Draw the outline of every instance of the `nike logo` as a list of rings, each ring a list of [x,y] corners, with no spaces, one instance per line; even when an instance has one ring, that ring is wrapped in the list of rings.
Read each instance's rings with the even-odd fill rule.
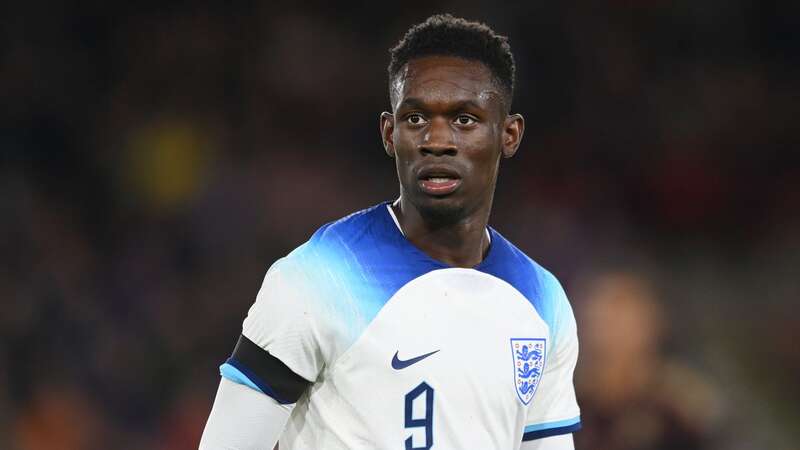
[[[404,360],[399,360],[398,355],[399,351],[395,353],[391,362],[392,369],[400,370],[406,368],[440,351],[441,350],[436,350],[429,353],[424,354],[410,359]]]

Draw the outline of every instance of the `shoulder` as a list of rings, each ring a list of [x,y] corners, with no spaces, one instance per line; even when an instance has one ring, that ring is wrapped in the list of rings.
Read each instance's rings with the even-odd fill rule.
[[[344,310],[358,310],[363,317],[367,317],[401,286],[428,269],[418,264],[410,264],[401,240],[403,236],[396,230],[385,202],[320,227],[309,240],[275,263],[268,273],[275,272],[282,283],[289,285],[309,301]]]
[[[493,229],[493,244],[497,246],[500,254],[500,264],[505,265],[513,266],[517,274],[530,282],[535,284],[536,292],[540,294],[551,295],[559,295],[563,293],[560,283],[555,275],[520,249],[498,232]]]
[[[558,278],[551,272],[521,250],[498,232],[492,228],[492,261],[486,268],[487,272],[502,279],[510,284],[528,299],[545,322],[553,329],[560,328],[564,321],[571,318],[572,312],[567,296]]]
[[[326,224],[317,229],[309,239],[286,256],[276,262],[272,269],[293,272],[301,271],[307,273],[312,273],[316,270],[323,267],[332,267],[340,263],[344,259],[357,255],[363,258],[369,254],[368,250],[376,245],[385,235],[385,202],[366,209],[355,212],[338,220]]]
[[[374,236],[376,229],[381,228],[385,225],[387,212],[385,202],[377,205],[358,211],[340,219],[326,224],[321,227],[315,232],[307,243],[308,246],[325,246],[348,245],[356,244],[360,241],[369,236]]]

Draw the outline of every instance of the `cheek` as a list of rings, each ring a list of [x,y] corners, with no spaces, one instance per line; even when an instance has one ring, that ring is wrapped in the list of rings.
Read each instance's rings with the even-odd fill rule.
[[[394,140],[394,159],[398,174],[402,178],[409,175],[410,171],[409,168],[411,166],[413,158],[412,152],[415,147],[412,142],[408,138],[408,136],[397,133]]]
[[[492,179],[496,174],[501,152],[501,147],[497,141],[497,136],[491,133],[487,133],[479,139],[474,140],[470,148],[466,151],[469,155],[469,160],[473,170],[478,174],[485,174],[487,179]]]
[[[395,156],[398,161],[398,165],[400,165],[400,161],[404,161],[407,166],[413,158],[417,147],[414,134],[395,132],[394,137],[394,144]]]
[[[401,131],[399,127],[395,127],[393,134],[393,140],[396,152],[399,153],[404,152],[413,147],[413,136],[406,131]]]

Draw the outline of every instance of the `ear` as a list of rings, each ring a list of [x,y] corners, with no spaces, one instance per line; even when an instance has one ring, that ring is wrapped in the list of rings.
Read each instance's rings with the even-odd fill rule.
[[[523,116],[519,114],[513,114],[507,116],[504,122],[504,126],[502,138],[502,156],[505,158],[510,158],[516,153],[523,137],[525,125]]]
[[[395,158],[395,153],[393,139],[394,123],[394,116],[388,112],[383,112],[380,116],[380,130],[383,143],[386,152],[391,158]]]

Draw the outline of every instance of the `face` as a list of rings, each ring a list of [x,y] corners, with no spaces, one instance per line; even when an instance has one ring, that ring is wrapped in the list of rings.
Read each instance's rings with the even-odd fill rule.
[[[381,115],[381,129],[384,145],[388,154],[395,159],[402,199],[424,216],[451,221],[461,220],[490,210],[501,157],[512,157],[519,145],[524,129],[524,121],[520,115],[508,115],[502,94],[489,69],[482,63],[454,57],[429,56],[411,60],[392,82],[393,114],[386,112]]]

